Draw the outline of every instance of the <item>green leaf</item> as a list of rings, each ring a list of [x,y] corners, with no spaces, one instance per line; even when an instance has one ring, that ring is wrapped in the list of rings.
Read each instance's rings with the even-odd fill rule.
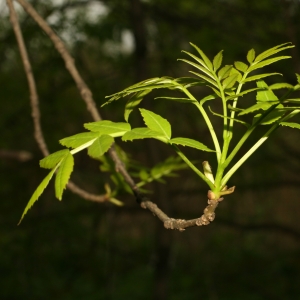
[[[18,224],[19,225],[23,219],[27,212],[33,205],[38,199],[43,192],[45,188],[46,188],[54,174],[58,166],[57,164],[57,166],[53,168],[50,172],[44,179],[34,192],[28,203],[25,208]]]
[[[98,132],[102,135],[106,134],[111,136],[114,137],[121,136],[126,132],[130,130],[131,130],[131,128],[130,124],[123,122],[114,122],[106,120],[101,121],[88,123],[85,123],[84,126],[87,129],[93,132]]]
[[[257,90],[261,88],[251,88],[253,89],[249,89],[242,92],[238,94],[236,94],[226,97],[226,101],[229,100],[231,100],[244,95]]]
[[[276,89],[283,89],[287,88],[288,89],[292,89],[294,88],[293,85],[292,85],[288,83],[277,83],[275,84],[274,84],[270,86],[269,85],[269,89],[273,90]]]
[[[213,85],[218,88],[218,86],[216,82],[212,79],[202,74],[196,73],[198,72],[190,71],[189,72],[203,79],[209,83]]]
[[[202,58],[204,62],[206,67],[212,72],[213,72],[213,66],[211,62],[201,49],[197,47],[197,46],[192,43],[190,43],[197,51],[200,55]]]
[[[300,129],[300,124],[292,122],[281,122],[280,125],[289,127],[293,128]]]
[[[55,184],[55,192],[56,196],[60,201],[62,198],[63,190],[64,190],[69,180],[71,174],[73,170],[74,163],[74,159],[72,154],[69,152],[64,158],[61,162],[58,170],[56,175]]]
[[[234,121],[242,124],[248,128],[250,127],[250,123],[249,125],[247,122],[234,118],[230,118],[232,117],[225,116],[221,114],[216,113],[209,107],[210,112],[214,115],[220,117],[224,119],[226,118],[227,119],[234,120]]]
[[[168,141],[162,133],[160,132],[155,131],[145,127],[146,128],[135,128],[125,133],[122,138],[123,141],[130,141],[135,139],[154,138],[158,139],[162,141],[167,142]]]
[[[210,77],[214,80],[215,80],[214,75],[208,70],[206,69],[208,68],[203,67],[200,65],[185,59],[177,59],[191,65],[198,69]]]
[[[255,51],[256,50],[252,49],[248,51],[247,56],[247,60],[250,64],[254,61],[255,55]]]
[[[236,69],[243,72],[246,72],[248,68],[248,65],[240,61],[235,61],[234,64]]]
[[[258,90],[257,95],[256,97],[257,101],[278,101],[278,98],[269,87],[263,80],[260,80],[256,82],[258,88],[261,88],[261,90]]]
[[[230,72],[230,76],[236,74],[238,75],[237,81],[241,82],[239,81],[241,81],[243,76],[242,75],[237,69],[233,68],[232,68]]]
[[[68,149],[64,149],[53,153],[49,155],[41,160],[40,161],[40,167],[48,169],[51,169],[55,167],[64,157],[70,153]]]
[[[232,65],[226,65],[220,69],[218,73],[218,76],[220,80],[225,78],[229,76],[230,72],[233,67]]]
[[[296,73],[296,76],[298,84],[300,84],[300,75]]]
[[[204,81],[197,79],[193,77],[179,77],[181,78],[174,79],[174,81],[186,88],[193,86],[202,86],[206,84]]]
[[[171,126],[169,122],[165,119],[161,117],[161,116],[150,111],[145,109],[140,109],[141,114],[143,117],[145,123],[148,128],[154,131],[159,132],[164,136],[168,138],[169,140],[171,137]]]
[[[62,139],[59,141],[61,145],[71,148],[75,148],[79,147],[92,140],[98,137],[101,134],[98,132],[83,132],[85,133],[81,133]]]
[[[247,78],[244,81],[243,79],[243,83],[247,82],[254,81],[258,80],[262,78],[274,75],[283,75],[280,73],[265,73],[267,74],[262,74],[251,76]]]
[[[266,116],[265,116],[260,124],[261,125],[269,125],[275,122],[281,118],[285,113],[285,111],[284,110],[280,110],[281,107],[283,107],[281,104],[277,106],[280,109],[276,109],[271,112]],[[256,114],[253,119],[253,123],[254,123],[263,115],[261,114]]]
[[[229,88],[233,87],[236,82],[238,78],[238,74],[234,74],[232,75],[231,75],[224,80],[222,86],[223,84],[223,89]]]
[[[201,143],[195,140],[189,138],[185,138],[179,137],[178,138],[174,138],[169,141],[172,145],[173,144],[179,145],[186,146],[200,150],[210,152],[215,152],[215,151],[208,148],[208,147]]]
[[[153,99],[156,99],[154,100],[159,99],[163,99],[170,100],[183,103],[197,103],[197,100],[186,98],[170,97],[157,97]]]
[[[278,57],[272,58],[256,63],[253,64],[249,67],[248,72],[251,72],[255,70],[263,67],[267,65],[269,65],[280,60],[291,58],[291,56],[282,56]]]
[[[200,100],[200,105],[202,105],[207,101],[209,101],[217,98],[217,95],[213,94],[214,95],[209,95]]]
[[[243,110],[243,111],[238,114],[239,115],[243,115],[254,112],[254,111],[259,110],[261,109],[266,110],[276,103],[277,102],[273,102],[269,101],[270,102],[261,102],[257,103],[254,105],[248,108]]]
[[[271,48],[263,52],[256,57],[255,62],[258,62],[264,60],[264,59],[277,53],[286,49],[296,47],[292,45],[288,46],[284,46],[292,43],[288,42],[288,43],[284,43]]]
[[[151,92],[153,90],[149,89],[146,89],[146,90],[135,93],[128,101],[126,104],[125,109],[124,115],[124,119],[128,122],[128,119],[130,114],[133,110],[134,108],[138,106],[145,96]]]
[[[99,137],[98,137],[90,147],[89,145],[88,151],[88,155],[93,158],[96,159],[97,159],[109,150],[114,141],[114,138],[108,135],[103,135]]]
[[[222,63],[223,56],[222,52],[224,51],[222,50],[214,57],[213,62],[214,71],[216,72],[220,67]]]

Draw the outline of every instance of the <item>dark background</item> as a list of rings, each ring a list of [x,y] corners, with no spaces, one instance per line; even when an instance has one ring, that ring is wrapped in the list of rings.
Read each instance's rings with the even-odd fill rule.
[[[300,186],[299,131],[282,128],[271,137],[270,141],[263,145],[230,180],[230,185],[236,185],[236,192],[225,199],[218,208],[216,220],[207,227],[191,228],[182,233],[165,230],[161,222],[137,205],[133,197],[125,195],[118,198],[126,203],[124,207],[88,202],[66,190],[62,203],[56,200],[52,183],[29,212],[20,226],[16,225],[29,198],[46,174],[37,164],[42,157],[34,139],[27,83],[4,1],[0,5],[0,137],[0,226],[0,299],[198,299],[221,300],[298,299],[300,292],[300,231],[299,190]],[[78,69],[92,90],[98,107],[106,101],[104,97],[146,78],[161,76],[186,76],[188,68],[176,59],[183,56],[181,49],[193,52],[188,42],[194,42],[211,58],[223,48],[225,64],[229,64],[236,60],[245,61],[246,52],[252,47],[258,53],[278,44],[289,41],[299,46],[300,16],[299,1],[262,0],[258,1],[234,0],[175,0],[47,1],[30,1],[40,14],[45,17],[66,43],[75,59]],[[51,152],[61,149],[58,139],[83,131],[82,124],[92,120],[62,60],[48,38],[32,20],[16,5],[38,88],[44,133]],[[178,218],[197,218],[205,207],[207,188],[191,171],[186,170],[165,185],[152,185],[151,199],[163,207],[170,216]],[[211,141],[203,121],[191,107],[176,103],[154,100],[156,92],[147,97],[142,106],[166,117],[172,124],[177,136],[196,137],[209,146]],[[77,154],[73,181],[91,192],[101,193],[109,175],[99,173],[99,163],[90,159],[84,154]],[[164,159],[172,152],[160,143],[138,141],[133,143],[122,143],[122,147],[147,166]],[[284,77],[271,77],[267,83],[283,81],[295,84],[295,72],[300,73],[300,51],[297,47],[285,53],[294,57],[266,68],[268,72],[279,71]],[[123,121],[124,99],[99,110],[103,118],[115,121]],[[191,159],[213,161],[214,156],[205,152],[186,151]],[[24,162],[12,157],[13,151],[27,151],[32,157]],[[134,124],[141,122],[136,111],[131,117]],[[258,139],[254,135],[249,142],[249,147]],[[195,93],[201,95],[206,91],[200,90]],[[215,124],[221,121],[213,116]]]

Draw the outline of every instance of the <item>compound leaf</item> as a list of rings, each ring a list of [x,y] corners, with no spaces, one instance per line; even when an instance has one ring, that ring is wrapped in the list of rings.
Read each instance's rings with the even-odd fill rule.
[[[63,159],[60,164],[56,175],[55,184],[55,192],[56,196],[60,201],[62,198],[63,190],[64,190],[69,180],[71,174],[73,170],[74,163],[74,159],[72,154],[69,152]]]
[[[288,83],[277,83],[275,84],[271,84],[273,85],[269,86],[269,89],[273,90],[276,89],[283,89],[287,88],[288,89],[292,89],[294,88],[293,85],[292,85]]]
[[[239,115],[243,115],[254,112],[254,111],[259,110],[261,109],[266,110],[276,103],[277,102],[260,102],[248,108],[243,110],[243,111],[238,114]]]
[[[186,98],[170,97],[158,97],[154,98],[155,100],[158,99],[163,99],[170,100],[183,103],[196,103],[197,101],[197,100]]]
[[[222,86],[223,84],[223,88],[226,89],[226,88],[228,89],[234,86],[234,85],[238,79],[238,74],[234,74],[232,75],[231,75],[224,80]]]
[[[285,45],[291,44],[289,41],[288,43],[284,43],[271,48],[263,52],[256,57],[255,62],[258,62],[264,60],[264,59],[277,53],[286,49],[292,48],[296,46],[290,45],[291,46],[286,46]]]
[[[218,73],[218,76],[220,80],[226,78],[228,75],[229,77],[230,72],[233,67],[232,65],[226,65],[220,69]]]

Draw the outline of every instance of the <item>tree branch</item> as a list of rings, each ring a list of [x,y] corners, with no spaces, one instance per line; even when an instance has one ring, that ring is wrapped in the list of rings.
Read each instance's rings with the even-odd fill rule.
[[[30,100],[32,115],[34,126],[34,136],[39,148],[43,154],[45,156],[49,155],[49,151],[43,135],[40,120],[39,100],[34,77],[30,62],[18,20],[12,1],[13,0],[7,0],[7,4],[9,8],[10,12],[10,19],[17,41],[24,67],[26,76],[28,82],[30,93]],[[89,193],[83,190],[70,181],[68,187],[72,192],[80,196],[86,200],[101,202],[108,200],[106,195],[97,195]]]
[[[136,197],[137,202],[140,203],[141,207],[149,210],[161,220],[164,224],[165,228],[170,229],[175,229],[182,231],[189,227],[196,226],[207,225],[216,217],[214,212],[219,202],[224,198],[216,199],[208,199],[208,204],[204,211],[203,215],[199,218],[190,220],[176,219],[170,218],[152,202],[142,194],[138,188],[122,162],[118,156],[114,147],[112,146],[108,153],[114,162],[116,171],[122,175],[133,191]],[[80,75],[75,65],[74,60],[68,51],[63,42],[55,33],[46,22],[29,3],[24,0],[16,0],[49,37],[65,62],[65,66],[74,80],[80,93],[82,98],[85,102],[88,110],[95,121],[101,120],[101,116],[96,107],[91,91]],[[12,4],[12,0],[7,0],[11,13],[11,21],[15,31],[21,53],[21,43],[23,51],[27,55],[22,58],[24,65],[26,64],[25,70],[28,81],[30,76],[30,83],[34,80],[28,57],[20,29],[18,24],[17,17]],[[34,96],[35,101],[32,105],[32,109],[38,117],[34,118],[35,129],[39,134],[36,139],[44,155],[48,155],[49,153],[45,144],[40,124],[40,117],[38,105],[38,99],[35,84],[31,84],[30,94]],[[69,181],[68,188],[72,191],[87,200],[102,202],[108,200],[106,195],[101,196],[90,194],[79,188],[73,183]]]

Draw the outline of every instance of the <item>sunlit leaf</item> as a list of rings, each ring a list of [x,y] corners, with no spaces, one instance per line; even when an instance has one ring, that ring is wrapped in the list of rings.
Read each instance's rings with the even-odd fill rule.
[[[238,75],[237,80],[239,83],[241,81],[243,76],[242,75],[237,69],[233,68],[230,70],[230,76],[236,74]]]
[[[238,74],[234,74],[232,75],[231,75],[224,80],[222,86],[223,84],[223,87],[224,89],[233,87],[236,82],[238,78]]]
[[[296,73],[296,76],[298,84],[300,84],[300,75]]]
[[[278,101],[278,98],[269,87],[263,80],[260,80],[256,82],[258,88],[262,88],[259,90],[258,90],[256,98],[257,101]]]
[[[292,89],[294,88],[293,85],[292,85],[288,83],[275,83],[277,84],[273,84],[269,86],[269,89],[273,90],[276,89]]]
[[[67,149],[63,149],[65,150],[60,150],[49,155],[41,160],[40,161],[40,167],[48,169],[51,169],[55,167],[65,156],[69,154],[69,150]]]
[[[211,152],[215,152],[215,151],[208,148],[208,147],[201,143],[195,140],[187,138],[177,137],[179,138],[174,138],[169,141],[172,145],[173,144],[179,145],[186,146],[200,150],[205,151]]]
[[[183,103],[196,103],[197,101],[197,100],[186,98],[170,97],[157,97],[153,99],[163,99],[170,100]]]
[[[198,72],[190,71],[189,72],[203,79],[209,83],[213,85],[218,88],[218,86],[216,82],[212,79],[202,74],[196,73]]]
[[[254,61],[255,55],[255,51],[256,50],[252,49],[248,51],[247,56],[247,60],[250,64]]]
[[[289,127],[293,128],[300,129],[300,124],[292,122],[280,122],[280,125]]]
[[[229,77],[230,72],[233,67],[232,65],[226,65],[220,69],[218,73],[218,76],[220,80],[226,78],[228,75]]]
[[[242,124],[248,128],[251,125],[246,122],[235,118],[230,118],[232,117],[225,116],[221,114],[215,113],[217,112],[211,111],[213,110],[209,107],[210,112],[214,115],[220,117],[224,119],[224,118],[232,120],[234,120],[234,121]]]
[[[128,123],[128,119],[130,114],[133,110],[134,108],[138,106],[145,96],[151,92],[153,90],[149,89],[146,89],[146,90],[135,93],[128,101],[126,104],[124,114],[124,118]]]
[[[101,121],[88,123],[85,123],[84,126],[87,129],[93,132],[98,132],[102,135],[106,134],[114,137],[121,136],[126,132],[130,130],[131,128],[130,124],[123,122],[114,122],[106,120]]]
[[[61,145],[71,148],[76,148],[98,137],[101,134],[98,132],[83,132],[85,133],[81,133],[62,139],[59,141]]]
[[[99,137],[98,137],[88,149],[88,155],[93,158],[96,159],[97,159],[109,150],[114,141],[114,138],[108,135],[103,135]]]
[[[204,67],[203,67],[200,65],[185,59],[178,59],[181,61],[186,62],[186,63],[191,65],[198,69],[213,79],[214,79],[214,75],[207,69]]]
[[[205,81],[197,79],[198,78],[190,77],[181,77],[173,80],[186,88],[194,86],[201,86],[206,84]]]
[[[61,200],[62,198],[63,191],[65,188],[69,180],[71,174],[73,170],[74,163],[74,159],[72,153],[68,153],[61,162],[56,175],[55,184],[55,192],[57,199]]]
[[[257,90],[261,88],[251,88],[253,89],[246,90],[238,94],[235,94],[231,96],[226,97],[226,100],[230,100],[234,99],[238,97],[240,97],[244,95]]]
[[[171,138],[171,126],[169,122],[165,119],[161,117],[161,116],[150,111],[145,109],[140,109],[141,114],[143,117],[145,123],[148,128],[154,131],[159,132],[163,135],[169,139]]]
[[[250,66],[248,70],[248,72],[251,72],[255,70],[263,67],[267,65],[269,65],[280,60],[291,58],[291,56],[282,56],[278,57],[272,58],[256,63],[255,65],[255,63]]]
[[[264,60],[264,59],[277,53],[286,49],[292,48],[296,46],[291,45],[287,46],[284,46],[292,43],[288,42],[288,43],[284,43],[271,48],[263,52],[256,57],[255,62],[258,62]]]
[[[125,133],[122,138],[123,141],[130,141],[135,139],[154,138],[158,139],[162,141],[167,142],[168,139],[160,132],[155,131],[145,127],[146,128],[135,128]]]
[[[56,167],[51,170],[49,174],[45,177],[41,183],[34,192],[28,203],[25,208],[18,224],[19,225],[23,219],[27,212],[33,205],[38,199],[43,192],[45,188],[46,188],[54,174],[58,166],[58,164]]]
[[[224,51],[222,50],[214,57],[213,62],[214,71],[216,72],[220,67],[222,63],[223,56],[222,52]]]
[[[283,75],[279,73],[265,73],[267,74],[262,74],[251,76],[247,78],[244,80],[243,81],[243,82],[247,82],[259,80],[259,79],[274,75]]]
[[[212,72],[213,70],[213,66],[211,62],[201,49],[192,43],[190,43],[197,51],[199,53],[203,60],[207,68]]]
[[[270,102],[259,102],[252,106],[248,108],[243,110],[243,111],[238,114],[239,115],[243,115],[254,112],[254,111],[259,110],[261,109],[266,110],[276,103],[277,102],[273,102],[269,101]]]
[[[245,72],[247,71],[248,67],[248,65],[240,61],[235,61],[234,64],[235,68],[240,71]]]
[[[276,106],[279,108],[278,110],[277,108],[271,112],[266,116],[265,116],[260,124],[263,125],[269,125],[275,122],[281,118],[285,113],[285,111],[284,110],[280,110],[281,107],[284,107],[281,105]],[[253,119],[253,123],[254,123],[263,115],[261,114],[256,114]]]
[[[200,103],[202,105],[207,101],[213,100],[217,98],[217,95],[213,94],[215,95],[209,95],[200,100],[199,104]]]

